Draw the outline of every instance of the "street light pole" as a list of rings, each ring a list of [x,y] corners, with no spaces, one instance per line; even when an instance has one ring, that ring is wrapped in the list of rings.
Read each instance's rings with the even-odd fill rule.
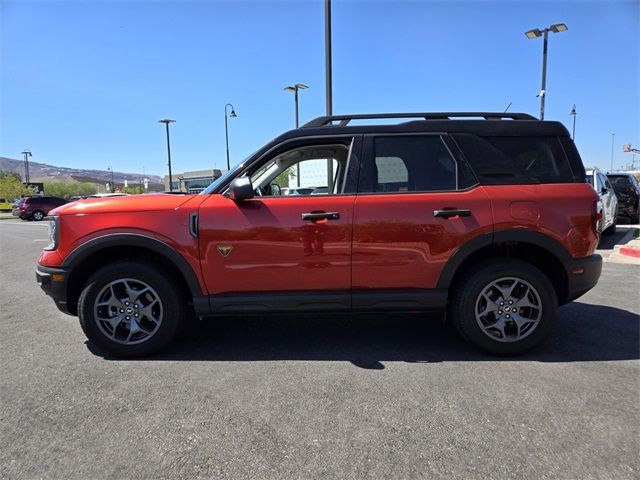
[[[542,36],[543,38],[543,57],[541,90],[539,94],[541,104],[540,105],[540,120],[544,120],[546,89],[547,54],[548,50],[548,32],[559,33],[568,30],[567,24],[554,24],[549,27],[542,29],[544,30],[535,29],[525,32],[525,36],[529,39],[533,39]]]
[[[573,116],[573,124],[572,135],[572,139],[575,143],[575,135],[576,117],[577,113],[576,109],[576,105],[574,104],[572,109],[570,113],[570,116]]]
[[[175,122],[175,120],[166,118],[158,121],[160,123],[164,123],[166,128],[166,136],[167,146],[168,160],[169,182],[169,191],[172,192],[173,190],[172,175],[171,156],[170,143],[169,128],[169,124]]]
[[[237,116],[234,109],[233,105],[229,103],[225,104],[225,131],[226,149],[227,169],[230,170],[230,158],[229,151],[228,128],[228,122],[227,120],[228,116],[232,118],[236,118]],[[231,111],[232,112],[228,113],[227,107],[231,107]]]
[[[301,83],[297,83],[292,86],[288,86],[284,88],[285,91],[289,91],[294,93],[295,114],[295,127],[298,128],[299,126],[299,110],[298,91],[301,89],[306,89],[309,87]],[[296,182],[298,187],[300,187],[300,161],[296,165]]]
[[[614,145],[615,133],[611,133],[612,137],[611,150],[611,167],[610,172],[613,172],[614,156]]]
[[[110,185],[110,193],[115,193],[114,172],[113,174],[113,171],[112,166],[110,166],[109,165],[108,170],[110,173],[111,182]]]
[[[326,85],[326,115],[332,115],[332,58],[331,35],[331,0],[325,0],[325,63]]]
[[[24,155],[25,171],[25,183],[28,185],[30,183],[29,168],[28,157],[31,157],[32,155],[31,151],[27,149],[26,149],[22,152],[20,152]]]

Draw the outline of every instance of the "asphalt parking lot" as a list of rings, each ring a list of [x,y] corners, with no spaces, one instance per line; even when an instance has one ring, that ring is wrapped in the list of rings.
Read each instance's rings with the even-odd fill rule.
[[[1,293],[0,478],[186,478],[445,478],[449,479],[492,478],[638,479],[640,474],[640,266],[606,262],[597,288],[562,309],[551,339],[540,349],[522,358],[500,359],[480,354],[462,342],[451,329],[436,318],[404,315],[228,318],[194,327],[162,356],[129,362],[104,358],[86,342],[76,318],[61,314],[36,285],[33,271],[39,251],[47,242],[46,224],[7,220],[0,222]],[[606,257],[623,231],[602,245]]]

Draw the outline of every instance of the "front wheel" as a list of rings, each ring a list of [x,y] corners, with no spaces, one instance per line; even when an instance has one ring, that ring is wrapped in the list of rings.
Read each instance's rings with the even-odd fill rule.
[[[480,349],[492,354],[503,355],[515,355],[523,353],[537,346],[547,338],[557,314],[557,298],[554,288],[546,275],[529,263],[513,259],[502,258],[482,262],[473,267],[456,282],[450,306],[450,313],[456,328],[463,338]]]
[[[98,270],[87,282],[79,298],[78,311],[81,326],[87,338],[110,354],[121,357],[135,357],[153,354],[169,344],[178,334],[185,320],[186,303],[178,288],[170,281],[171,275],[162,269],[136,261],[120,261]]]

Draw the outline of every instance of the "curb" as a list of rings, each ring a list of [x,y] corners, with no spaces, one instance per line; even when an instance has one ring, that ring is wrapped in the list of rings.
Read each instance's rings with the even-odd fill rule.
[[[636,258],[640,258],[640,248],[632,247],[620,247],[619,252],[621,254],[627,256]]]

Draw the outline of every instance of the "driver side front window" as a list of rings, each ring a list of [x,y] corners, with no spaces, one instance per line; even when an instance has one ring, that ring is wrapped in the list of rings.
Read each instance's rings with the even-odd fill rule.
[[[311,145],[300,147],[284,152],[269,160],[252,173],[251,180],[257,196],[281,196],[337,194],[342,193],[349,152],[347,145],[337,144],[329,145]]]

